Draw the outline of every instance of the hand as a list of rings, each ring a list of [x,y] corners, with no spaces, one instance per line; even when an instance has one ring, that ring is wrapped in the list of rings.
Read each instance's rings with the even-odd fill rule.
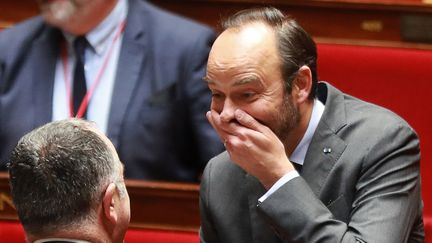
[[[285,174],[294,169],[286,154],[285,149],[283,144],[271,129],[255,120],[252,116],[241,110],[237,109],[234,114],[236,121],[222,121],[219,114],[213,110],[207,112],[207,118],[224,142],[225,146],[233,161],[247,172],[255,177],[268,189]]]

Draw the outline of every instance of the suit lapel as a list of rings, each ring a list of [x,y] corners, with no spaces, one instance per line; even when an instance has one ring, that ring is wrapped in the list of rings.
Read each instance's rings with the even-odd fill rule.
[[[319,196],[323,185],[328,178],[330,172],[344,151],[347,145],[344,141],[339,138],[337,132],[346,125],[346,120],[344,102],[342,93],[326,83],[320,83],[318,89],[319,96],[323,98],[326,105],[324,112],[307,152],[301,175],[307,182],[315,194]]]
[[[40,126],[52,120],[52,107],[53,91],[55,74],[57,57],[59,56],[61,37],[61,32],[50,27],[47,27],[47,29],[41,36],[41,37],[32,44],[32,52],[28,57],[30,63],[34,63],[35,66],[33,70],[32,81],[32,98],[35,108],[34,127]]]
[[[120,130],[122,124],[127,110],[138,82],[143,62],[145,58],[147,50],[146,45],[147,44],[144,27],[147,22],[144,18],[145,12],[140,10],[135,1],[129,1],[129,10],[119,58],[112,99],[108,124],[108,135],[111,139],[114,145],[118,145]]]

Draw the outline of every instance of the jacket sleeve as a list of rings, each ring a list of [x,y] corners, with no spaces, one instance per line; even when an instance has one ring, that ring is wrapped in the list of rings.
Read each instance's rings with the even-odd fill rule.
[[[199,233],[200,243],[205,243],[220,242],[217,236],[217,234],[211,219],[209,207],[208,203],[211,203],[209,196],[209,192],[211,183],[211,171],[212,165],[210,161],[205,170],[203,174],[203,178],[200,187],[200,194],[199,201],[200,211],[201,225]]]
[[[346,222],[337,219],[313,192],[303,178],[295,178],[283,186],[258,206],[258,210],[276,230],[280,237],[289,242],[372,242],[388,243],[407,242],[412,228],[421,213],[419,158],[420,160],[419,142],[415,132],[408,126],[400,123],[399,126],[389,126],[385,129],[376,143],[371,145],[372,149],[365,153],[358,179],[353,177],[356,182],[353,202],[349,206],[349,216]],[[422,242],[422,237],[420,233],[418,242]],[[377,134],[370,134],[371,137]]]

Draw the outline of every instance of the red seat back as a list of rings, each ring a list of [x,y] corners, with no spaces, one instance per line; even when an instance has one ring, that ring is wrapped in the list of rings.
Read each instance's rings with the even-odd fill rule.
[[[24,231],[21,225],[18,221],[4,221],[0,220],[0,242],[3,243],[9,242],[18,243],[26,243],[24,232]]]
[[[199,243],[199,238],[198,233],[190,232],[169,231],[157,230],[147,230],[133,229],[129,229],[126,235],[125,239],[125,243],[138,243],[142,242],[157,243]]]

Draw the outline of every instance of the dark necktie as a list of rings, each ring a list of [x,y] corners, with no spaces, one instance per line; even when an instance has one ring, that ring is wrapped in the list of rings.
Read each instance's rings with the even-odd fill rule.
[[[73,115],[76,116],[79,108],[87,91],[86,86],[86,82],[84,68],[84,61],[85,63],[84,56],[85,48],[87,47],[88,43],[84,36],[79,36],[74,40],[73,45],[74,50],[76,59],[75,61],[75,65],[73,77],[73,91],[72,95],[73,99]],[[86,116],[86,110],[83,115],[84,119]]]

